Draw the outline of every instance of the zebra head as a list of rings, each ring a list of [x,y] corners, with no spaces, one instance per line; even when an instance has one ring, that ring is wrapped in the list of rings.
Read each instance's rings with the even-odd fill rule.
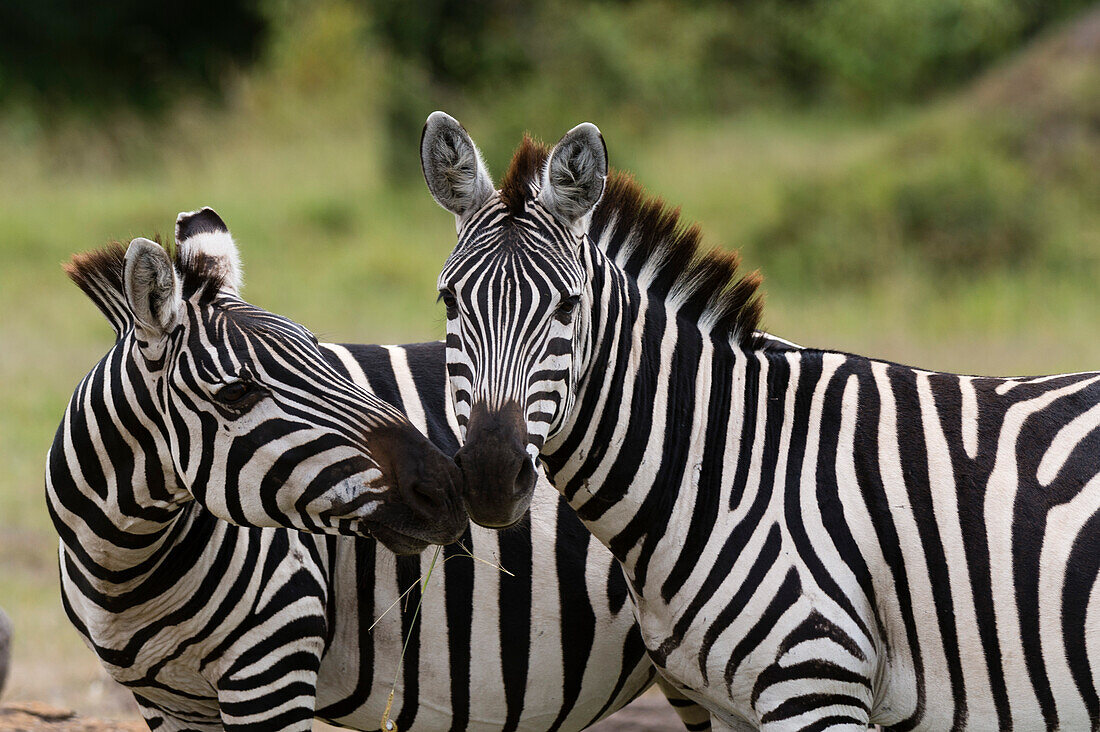
[[[119,336],[108,362],[122,350],[119,380],[112,381],[109,399],[130,401],[154,438],[155,445],[142,444],[145,465],[164,465],[172,504],[194,499],[218,517],[239,525],[292,528],[313,532],[374,536],[397,553],[413,553],[430,543],[451,543],[464,531],[466,520],[457,488],[460,477],[452,461],[432,445],[399,410],[363,390],[331,366],[319,349],[317,340],[304,326],[247,303],[240,295],[241,272],[237,248],[223,221],[212,209],[179,215],[174,258],[160,245],[143,238],[132,240],[123,258],[119,247],[82,256],[101,260],[97,266],[76,257],[68,272],[111,319]],[[109,293],[113,283],[121,292]]]
[[[520,149],[500,190],[495,190],[475,145],[457,120],[437,111],[427,119],[421,142],[421,161],[428,188],[437,202],[456,216],[458,241],[437,282],[447,313],[447,357],[450,388],[464,444],[455,459],[463,473],[466,509],[476,523],[495,528],[518,522],[529,505],[536,478],[536,461],[543,444],[555,434],[572,408],[576,383],[584,364],[590,326],[583,305],[590,295],[583,253],[588,220],[602,193],[607,173],[607,157],[602,137],[595,125],[581,124],[566,134],[549,153],[527,140]]]

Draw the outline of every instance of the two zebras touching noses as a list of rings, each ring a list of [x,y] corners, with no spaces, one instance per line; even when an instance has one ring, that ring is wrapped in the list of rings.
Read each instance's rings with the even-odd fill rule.
[[[523,529],[499,534],[468,525],[459,473],[448,455],[457,452],[465,419],[448,408],[447,366],[442,342],[393,347],[323,345],[303,326],[243,301],[240,256],[225,224],[211,209],[179,215],[174,248],[142,239],[74,256],[65,270],[112,324],[116,343],[76,388],[47,457],[45,497],[60,540],[62,603],[69,618],[112,677],[131,689],[145,719],[156,729],[309,729],[314,716],[362,729],[375,728],[393,688],[392,716],[399,729],[578,730],[617,710],[654,682],[655,675],[630,612],[624,575],[542,477]],[[465,548],[456,554],[449,547],[433,575],[420,619],[402,593],[419,594],[417,578],[428,570],[420,551],[430,543],[448,544],[461,536]],[[692,728],[705,729],[707,715],[669,689]],[[466,551],[502,561],[508,569],[460,559]]]
[[[234,245],[220,219],[209,210],[182,216],[174,258],[149,241],[75,257],[68,273],[116,327],[117,343],[75,392],[47,459],[47,500],[61,540],[62,595],[68,615],[113,676],[131,687],[151,727],[307,729],[312,716],[362,728],[378,722],[391,687],[373,672],[407,642],[415,647],[400,669],[395,716],[399,728],[578,730],[622,705],[660,674],[667,687],[705,708],[718,728],[809,729],[1100,728],[1100,561],[1100,374],[1008,379],[941,374],[829,350],[803,349],[760,333],[759,276],[740,274],[736,255],[701,250],[698,233],[624,175],[609,172],[603,139],[592,124],[575,127],[551,149],[525,139],[497,191],[462,125],[438,112],[426,124],[420,150],[429,191],[456,218],[458,241],[437,283],[448,314],[446,343],[377,349],[320,344],[304,327],[243,302]],[[382,561],[368,537],[408,554],[459,537],[500,558],[512,575],[444,560],[443,595],[424,607],[431,621],[403,615],[396,641],[370,617],[426,568],[411,557]],[[522,531],[465,530],[468,515],[490,528],[523,521]],[[540,458],[561,499],[533,469]]]
[[[122,255],[120,283],[113,280],[120,253],[114,248],[75,258],[68,271],[110,318],[120,339],[131,332],[144,366],[145,388],[157,395],[162,420],[171,421],[170,448],[202,446],[201,455],[176,454],[179,501],[194,497],[220,518],[251,526],[275,526],[377,538],[398,554],[416,554],[428,544],[451,544],[464,534],[466,513],[481,526],[500,529],[513,525],[525,515],[536,483],[538,451],[562,405],[548,395],[517,394],[525,401],[505,400],[502,404],[470,403],[459,379],[451,378],[459,428],[466,442],[451,462],[397,410],[344,382],[325,363],[311,334],[300,326],[250,306],[239,298],[243,279],[239,254],[225,222],[211,208],[180,214],[175,225],[175,254],[145,238],[134,239]],[[422,143],[424,174],[433,196],[458,216],[460,228],[494,192],[478,152],[457,122],[439,111],[428,118]],[[593,124],[572,129],[548,160],[538,200],[576,234],[583,236],[583,222],[602,194],[608,166],[602,138]],[[272,440],[267,427],[304,409],[306,401],[322,420]],[[339,455],[338,461],[318,460],[310,449],[302,450],[315,464],[288,458],[286,448],[307,437],[325,441],[328,455]],[[241,487],[250,480],[278,494],[274,498],[252,495]],[[556,407],[532,427],[532,403]],[[563,298],[573,305],[580,299],[580,275]],[[108,278],[119,292],[105,294],[95,278]],[[568,321],[559,302],[557,318]],[[447,364],[452,375],[462,364]]]

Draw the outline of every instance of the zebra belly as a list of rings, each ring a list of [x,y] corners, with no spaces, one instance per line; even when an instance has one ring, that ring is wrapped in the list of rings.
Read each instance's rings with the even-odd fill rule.
[[[541,483],[532,506],[532,520],[511,532],[500,533],[473,526],[466,539],[479,563],[450,547],[439,557],[424,588],[417,623],[411,621],[416,609],[417,580],[431,569],[432,549],[417,558],[396,558],[384,550],[374,551],[353,540],[338,540],[334,566],[335,633],[321,667],[317,715],[354,728],[377,729],[392,687],[395,693],[390,715],[400,730],[579,730],[624,705],[652,683],[654,670],[646,655],[626,597],[625,579],[607,549],[591,538],[551,486]],[[393,603],[412,585],[411,603]],[[399,661],[406,637],[408,644],[403,663]],[[494,564],[498,563],[515,576],[504,575]],[[538,553],[530,547],[555,547]],[[377,620],[372,632],[363,631]]]
[[[663,676],[686,696],[705,708],[717,719],[736,729],[748,724],[768,729],[798,729],[823,719],[833,719],[833,724],[866,726],[873,700],[873,679],[877,658],[844,642],[838,631],[847,622],[836,617],[835,608],[816,603],[805,595],[776,617],[765,611],[743,613],[717,636],[689,629],[678,648],[666,655],[655,638],[668,639],[675,630],[676,624],[654,622],[659,613],[640,613],[649,646]]]

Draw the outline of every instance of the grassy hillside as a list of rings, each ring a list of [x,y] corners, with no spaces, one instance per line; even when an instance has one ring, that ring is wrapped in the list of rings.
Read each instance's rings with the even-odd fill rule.
[[[682,206],[686,218],[700,222],[710,244],[743,249],[747,266],[763,268],[768,296],[765,321],[770,330],[806,344],[843,348],[940,369],[999,374],[1087,369],[1100,366],[1100,341],[1093,333],[1100,308],[1100,62],[1100,15],[1093,15],[996,69],[973,86],[934,106],[865,119],[822,111],[765,112],[652,125],[643,130],[618,115],[592,119],[604,129],[613,165],[632,170],[652,191]],[[435,300],[435,277],[454,240],[453,221],[430,200],[416,173],[391,186],[380,171],[394,155],[416,159],[417,150],[390,150],[374,107],[369,58],[331,75],[339,45],[332,59],[297,55],[256,77],[241,80],[225,109],[180,109],[167,127],[157,130],[121,120],[106,130],[56,129],[49,136],[9,123],[0,146],[0,536],[0,600],[16,624],[15,668],[7,696],[70,704],[90,713],[116,714],[126,700],[114,694],[60,612],[56,575],[56,539],[42,499],[42,462],[68,398],[78,381],[111,344],[111,331],[93,306],[64,278],[59,265],[71,254],[111,239],[170,232],[177,211],[213,205],[230,225],[242,250],[249,300],[307,324],[324,339],[405,342],[439,337],[443,315]],[[490,135],[491,121],[461,106],[448,108],[465,121],[476,140]],[[488,144],[490,169],[502,172],[511,140]],[[332,20],[301,32],[329,40],[345,30]],[[531,131],[553,141],[564,129],[529,118]],[[312,62],[327,70],[323,80],[310,71]]]

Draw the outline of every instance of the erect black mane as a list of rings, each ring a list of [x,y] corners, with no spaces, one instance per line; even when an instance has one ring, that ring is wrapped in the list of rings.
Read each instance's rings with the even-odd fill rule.
[[[651,196],[627,173],[611,170],[604,193],[593,213],[589,230],[590,238],[625,272],[638,281],[644,268],[650,280],[648,291],[666,300],[676,300],[680,312],[693,318],[708,331],[728,338],[746,348],[757,348],[763,305],[760,272],[741,273],[739,252],[713,249],[701,252],[701,232],[697,225],[683,225],[679,209],[668,207],[661,199]],[[502,182],[501,200],[514,213],[521,212],[548,156],[549,148],[525,135]]]
[[[119,336],[134,324],[133,316],[126,301],[123,280],[125,263],[126,245],[116,241],[111,241],[98,249],[73,255],[63,267],[69,277],[99,308],[111,323]],[[180,277],[183,296],[188,298],[201,291],[203,297],[213,297],[225,283],[224,271],[216,260],[201,253],[184,257],[179,247],[166,246]]]

